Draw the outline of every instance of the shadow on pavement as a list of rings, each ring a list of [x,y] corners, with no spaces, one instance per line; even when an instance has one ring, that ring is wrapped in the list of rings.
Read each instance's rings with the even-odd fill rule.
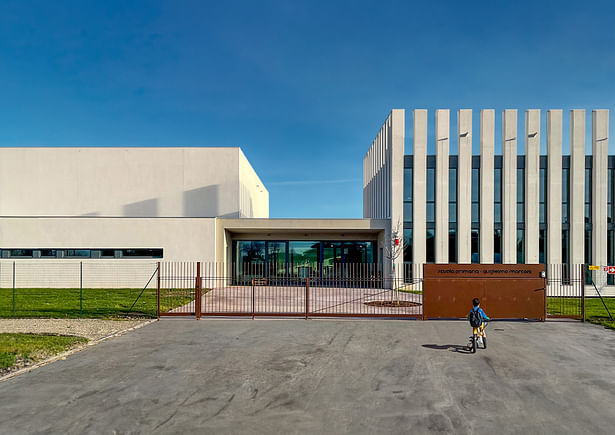
[[[471,353],[467,346],[460,345],[456,344],[448,344],[444,345],[430,344],[426,344],[422,345],[422,347],[430,349],[439,350],[448,350],[452,352],[464,353],[467,354]]]

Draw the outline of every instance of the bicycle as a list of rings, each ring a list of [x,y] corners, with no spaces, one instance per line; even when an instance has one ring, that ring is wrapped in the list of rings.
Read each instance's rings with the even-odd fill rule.
[[[487,341],[486,336],[484,332],[488,324],[488,320],[483,320],[482,331],[480,327],[473,328],[473,334],[469,338],[469,342],[467,348],[471,353],[475,353],[478,348],[478,338],[482,337],[483,350],[487,348]]]

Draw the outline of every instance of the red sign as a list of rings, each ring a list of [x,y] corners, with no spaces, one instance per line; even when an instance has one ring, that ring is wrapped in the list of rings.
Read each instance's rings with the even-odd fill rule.
[[[608,274],[615,274],[615,266],[609,266],[608,269]]]

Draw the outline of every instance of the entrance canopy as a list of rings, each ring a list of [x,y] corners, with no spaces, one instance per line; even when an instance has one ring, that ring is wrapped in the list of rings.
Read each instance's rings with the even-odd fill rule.
[[[300,280],[308,276],[314,279],[324,279],[361,274],[375,274],[383,263],[382,244],[385,239],[385,230],[389,224],[389,220],[355,219],[217,219],[217,240],[222,242],[217,244],[218,261],[224,261],[234,280],[241,282],[248,281],[255,277],[263,277],[273,280]]]

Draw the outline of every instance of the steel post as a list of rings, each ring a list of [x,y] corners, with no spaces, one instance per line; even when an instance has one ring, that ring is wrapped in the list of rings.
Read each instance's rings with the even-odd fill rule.
[[[195,298],[195,314],[196,320],[200,320],[201,314],[201,262],[197,262],[196,269],[196,275]]]
[[[160,267],[161,263],[159,261],[157,264],[157,317],[159,321],[160,319]]]
[[[306,280],[306,284],[305,303],[305,319],[307,320],[309,317],[309,277],[307,277]]]
[[[83,317],[83,292],[83,288],[82,281],[83,273],[82,274],[83,267],[82,269],[83,264],[84,263],[80,262],[80,317]]]
[[[252,305],[252,318],[254,321],[255,315],[255,294],[254,283],[254,279],[253,277],[251,281]]]
[[[12,284],[12,295],[13,313],[13,317],[15,317],[15,272],[16,268],[15,261],[13,261],[13,265]]]
[[[586,322],[585,303],[585,265],[582,266],[582,267],[581,296],[581,312],[582,322]]]

